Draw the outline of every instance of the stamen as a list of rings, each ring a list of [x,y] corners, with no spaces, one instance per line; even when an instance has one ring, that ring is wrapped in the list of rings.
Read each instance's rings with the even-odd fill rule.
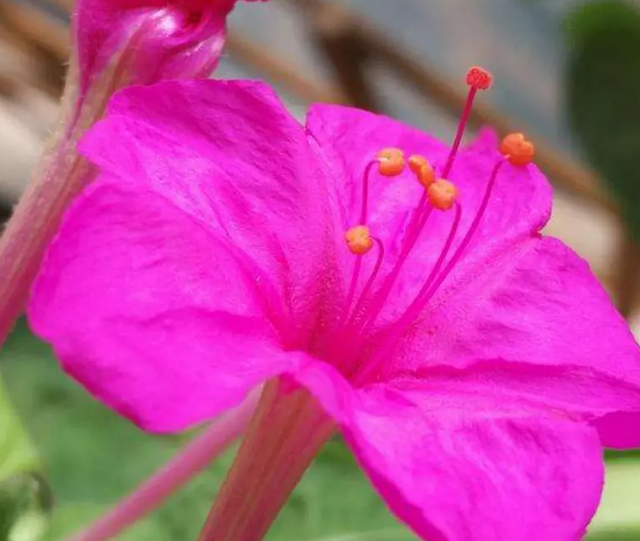
[[[432,285],[423,287],[418,296],[398,322],[404,324],[417,316],[424,308],[447,277],[456,264],[459,262],[474,236],[479,226],[487,208],[497,177],[501,169],[505,162],[501,160],[496,165],[493,170],[486,188],[481,204],[475,217],[465,236],[444,269],[438,276]],[[447,250],[451,247],[447,242],[448,247]]]
[[[435,181],[435,171],[431,165],[423,155],[412,155],[409,159],[409,167],[425,190]],[[428,199],[421,194],[408,226],[406,235],[407,239],[417,238],[420,234],[421,230],[421,220],[425,215]],[[410,250],[413,245],[410,241],[405,246],[404,251]]]
[[[442,177],[448,178],[452,168],[460,146],[465,129],[469,119],[475,97],[478,90],[485,90],[491,87],[493,78],[490,72],[479,67],[472,67],[467,74],[466,80],[470,88],[466,103],[460,119],[455,138],[448,158],[445,166],[442,172]]]
[[[421,168],[429,163],[425,157],[421,155],[410,155],[408,162],[411,172],[415,174],[416,176],[420,174]]]
[[[404,169],[404,154],[401,149],[390,147],[379,151],[375,159],[368,163],[365,169],[363,181],[362,202],[360,220],[360,224],[365,224],[367,220],[369,200],[369,187],[373,168],[377,166],[378,171],[381,175],[389,177],[396,176],[402,173]]]
[[[365,224],[367,220],[369,199],[369,184],[373,167],[377,165],[379,173],[384,176],[398,176],[404,169],[404,153],[399,149],[390,147],[379,151],[375,160],[370,161],[365,169],[363,183],[362,200],[360,220],[361,224],[350,229],[345,233],[345,239],[350,252],[358,256],[347,295],[343,317],[346,318],[349,309],[354,299],[362,265],[362,256],[369,252],[375,242],[380,246],[380,252],[373,276],[369,281],[375,280],[381,264],[384,251],[381,241],[371,237],[369,228]],[[365,290],[371,287],[368,281]]]
[[[433,168],[424,156],[420,155],[412,155],[409,159],[409,168],[417,178],[419,182],[425,189],[435,181],[435,173]]]
[[[345,234],[345,239],[347,242],[348,247],[351,252],[356,255],[363,255],[369,252],[373,246],[374,242],[370,234],[369,228],[364,225],[358,225],[348,230]]]
[[[458,196],[458,189],[453,183],[445,179],[439,179],[430,185],[427,190],[427,196],[433,207],[439,210],[444,211],[450,210],[456,201]]]
[[[365,337],[379,316],[401,272],[434,210],[447,211],[454,209],[454,215],[450,230],[438,257],[415,298],[396,322],[386,329],[382,338],[383,344],[391,345],[407,325],[411,324],[425,308],[455,267],[460,262],[473,239],[484,217],[500,170],[506,162],[516,166],[525,166],[534,159],[534,146],[520,133],[511,134],[504,138],[499,151],[506,157],[496,163],[488,180],[481,203],[468,229],[454,250],[462,218],[462,207],[458,200],[459,190],[448,178],[457,156],[477,91],[489,89],[494,79],[489,72],[479,67],[472,67],[467,74],[466,81],[470,88],[449,155],[439,178],[425,156],[418,154],[411,155],[406,162],[403,153],[399,148],[384,148],[366,168],[363,192],[363,204],[360,225],[352,228],[345,235],[350,251],[359,257],[355,265],[344,314],[345,335]],[[392,268],[382,281],[380,287],[375,287],[375,282],[379,277],[383,263],[385,251],[381,240],[372,237],[366,224],[368,205],[369,178],[375,164],[382,176],[396,176],[402,173],[406,164],[425,190],[417,203],[402,242],[402,247]],[[378,257],[372,272],[358,296],[357,292],[362,265],[362,256],[370,251],[374,243],[378,246]],[[372,362],[363,375],[359,370],[358,377],[363,377],[376,368]]]
[[[403,151],[397,148],[385,148],[378,152],[377,157],[379,165],[378,171],[381,175],[390,177],[399,175],[403,172],[405,165],[404,155]]]
[[[535,154],[535,149],[533,144],[527,140],[522,133],[513,133],[506,136],[502,141],[500,147],[500,151],[512,165],[519,166],[525,166],[529,164],[533,161]]]
[[[357,226],[345,232],[345,237],[350,251],[358,256],[356,260],[343,312],[343,321],[347,317],[349,309],[354,299],[361,270],[362,264],[362,255],[366,254],[371,248],[375,241],[379,246],[381,251],[383,252],[382,242],[370,236],[369,229],[365,226]],[[381,263],[381,256],[379,253],[376,270]],[[365,251],[362,251],[362,245],[368,246]]]

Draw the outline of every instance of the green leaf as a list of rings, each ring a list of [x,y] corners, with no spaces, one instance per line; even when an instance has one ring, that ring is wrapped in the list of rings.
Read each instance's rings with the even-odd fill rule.
[[[36,453],[10,402],[3,385],[2,380],[0,381],[0,482],[17,473],[36,469],[38,464]]]
[[[637,490],[638,481],[640,477],[640,462],[638,458],[628,457],[607,463],[605,488],[601,504],[586,541],[637,541],[640,537],[640,497]]]
[[[638,102],[640,85],[640,10],[625,1],[606,0],[580,4],[567,18],[566,23],[569,54],[566,79],[566,99],[568,119],[572,130],[583,149],[587,160],[599,173],[616,198],[635,238],[640,241],[640,108]]]
[[[35,451],[8,398],[1,380],[0,381],[0,541],[38,541],[45,531],[48,512],[51,507],[51,494],[43,478],[37,473],[38,461]]]

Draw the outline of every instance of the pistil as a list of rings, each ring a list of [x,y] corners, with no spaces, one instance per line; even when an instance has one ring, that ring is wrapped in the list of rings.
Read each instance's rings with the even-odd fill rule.
[[[472,67],[468,72],[466,78],[467,85],[469,86],[469,91],[463,112],[462,112],[454,140],[445,166],[442,171],[442,175],[445,179],[449,176],[461,144],[464,133],[470,117],[476,95],[479,90],[486,90],[490,88],[493,82],[493,76],[486,70],[479,67]]]

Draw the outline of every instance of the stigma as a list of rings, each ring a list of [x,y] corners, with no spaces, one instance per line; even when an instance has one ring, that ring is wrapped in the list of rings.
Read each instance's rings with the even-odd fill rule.
[[[482,67],[474,66],[468,70],[466,78],[467,85],[476,90],[487,90],[493,85],[493,77],[491,73]]]

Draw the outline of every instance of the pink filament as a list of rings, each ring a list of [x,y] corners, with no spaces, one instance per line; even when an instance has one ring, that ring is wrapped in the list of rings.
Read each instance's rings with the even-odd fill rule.
[[[427,279],[420,290],[416,298],[411,304],[403,316],[397,322],[397,327],[401,328],[410,320],[413,313],[418,304],[421,304],[421,300],[426,294],[430,292],[434,280],[439,279],[438,274],[453,245],[460,224],[462,213],[462,209],[460,205],[456,203],[454,220],[451,229],[439,256]]]
[[[444,269],[429,288],[426,283],[418,296],[401,319],[403,321],[416,317],[419,312],[422,311],[457,263],[459,262],[474,236],[485,213],[499,172],[505,162],[501,160],[495,166],[486,187],[482,202],[474,219],[470,227],[458,248]]]
[[[361,211],[359,224],[364,225],[366,222],[368,211],[369,189],[370,179],[373,166],[378,164],[378,160],[372,160],[367,165],[364,172],[363,181]],[[354,301],[362,265],[362,256],[358,255],[356,260],[344,308],[342,319],[345,320],[348,315],[349,309]],[[376,239],[374,239],[378,243],[380,242]]]
[[[460,205],[456,203],[454,221],[439,257],[417,296],[404,313],[391,327],[385,334],[383,341],[378,348],[378,359],[383,360],[386,356],[387,348],[391,347],[404,328],[412,322],[423,310],[454,267],[460,260],[474,236],[485,213],[499,172],[505,161],[500,161],[494,168],[486,187],[482,202],[472,223],[459,246],[441,273],[440,270],[452,247],[461,222],[462,210]],[[379,362],[374,361],[360,367],[356,374],[354,381],[362,383],[375,374],[379,367]],[[369,327],[371,324],[371,318],[369,318]]]
[[[373,270],[360,295],[360,297],[352,313],[348,326],[354,323],[354,321],[357,317],[357,315],[362,308],[367,297],[378,275],[383,263],[385,251],[384,246],[381,240],[375,237],[372,237],[378,247],[378,255],[376,263]]]
[[[347,318],[350,307],[354,300],[362,264],[362,256],[358,254],[355,264],[346,301],[345,304],[342,318],[343,321]]]
[[[391,346],[407,323],[411,321],[410,315],[413,311],[412,308],[420,299],[424,292],[428,291],[433,281],[440,269],[453,244],[461,219],[461,206],[456,204],[453,224],[443,247],[440,255],[414,302],[413,302],[402,317],[387,331],[383,341],[378,347],[378,354],[376,358],[382,361],[386,358],[387,348]],[[357,382],[361,383],[365,381],[378,370],[379,363],[374,361],[360,368],[357,372]]]
[[[363,181],[362,202],[360,219],[359,223],[363,225],[366,224],[367,217],[368,211],[369,189],[370,179],[373,166],[377,166],[379,162],[377,160],[373,160],[369,162],[365,169]]]
[[[428,218],[425,214],[429,215],[433,209],[433,207],[427,207],[428,203],[428,200],[426,196],[426,192],[421,192],[419,201],[412,215],[406,234],[407,241],[403,249],[403,253],[408,252],[412,249],[420,235],[421,232]]]
[[[475,97],[478,88],[471,87],[469,91],[468,95],[458,126],[454,141],[451,148],[450,153],[445,166],[442,172],[442,178],[448,178],[452,168],[459,149],[461,144],[464,132],[469,120]]]
[[[431,215],[434,207],[430,207],[418,217],[414,231],[409,230],[407,234],[407,240],[399,257],[395,265],[387,277],[374,299],[370,308],[369,314],[363,323],[363,332],[370,328],[381,311],[385,302],[389,295],[403,267],[418,239],[420,234]]]

